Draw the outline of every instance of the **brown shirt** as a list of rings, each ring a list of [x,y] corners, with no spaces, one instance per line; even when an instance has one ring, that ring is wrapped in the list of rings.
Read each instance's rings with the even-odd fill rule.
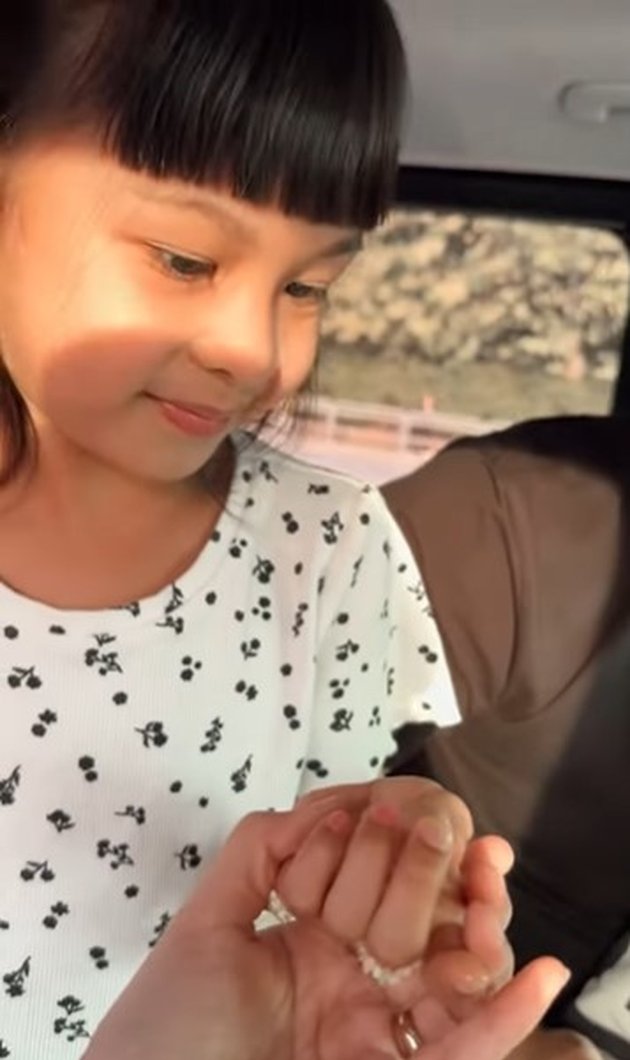
[[[396,770],[427,769],[464,798],[472,808],[480,831],[500,831],[515,844],[520,859],[512,882],[517,908],[512,933],[521,964],[535,953],[554,952],[574,966],[576,989],[630,924],[630,709],[630,534],[630,420],[604,418],[570,417],[527,423],[495,435],[458,442],[414,474],[385,488],[385,496],[418,557],[441,630],[464,720],[457,728],[431,732],[421,747],[417,732],[404,733]]]

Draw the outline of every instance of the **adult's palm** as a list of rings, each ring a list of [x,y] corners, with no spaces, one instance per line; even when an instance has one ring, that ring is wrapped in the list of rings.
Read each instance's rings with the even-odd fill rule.
[[[391,1033],[395,999],[367,978],[349,949],[314,922],[298,922],[256,934],[251,925],[264,907],[281,866],[313,828],[322,807],[308,807],[291,815],[260,815],[249,819],[240,826],[181,913],[101,1026],[84,1060],[280,1060],[382,1060],[399,1056]],[[562,984],[564,974],[556,961],[538,961],[461,1023],[446,1018],[430,966],[424,984],[417,975],[397,991],[405,990],[404,1006],[413,1007],[419,1027],[429,1026],[431,1041],[422,1048],[422,1060],[502,1060],[531,1031]],[[435,901],[435,894],[427,894],[427,906]]]

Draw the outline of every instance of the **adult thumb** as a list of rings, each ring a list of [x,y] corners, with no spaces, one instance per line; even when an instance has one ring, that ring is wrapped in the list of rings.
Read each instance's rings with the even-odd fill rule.
[[[422,1047],[419,1056],[424,1060],[506,1060],[539,1024],[548,1008],[568,981],[568,971],[554,958],[539,958],[518,973],[516,977],[472,1016],[442,1038]],[[351,1060],[389,1060],[390,1053],[374,1051]],[[395,1049],[390,1056],[399,1057]]]
[[[448,1037],[448,1044],[425,1047],[426,1060],[505,1060],[540,1023],[549,1007],[566,984],[570,974],[555,958],[538,958],[519,972],[498,994],[479,1009],[476,1015],[463,1023]]]

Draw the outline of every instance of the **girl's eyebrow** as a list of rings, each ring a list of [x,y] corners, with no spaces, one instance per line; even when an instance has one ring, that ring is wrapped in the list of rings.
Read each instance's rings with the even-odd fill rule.
[[[213,196],[211,192],[179,191],[175,188],[146,186],[142,185],[135,189],[135,194],[146,201],[199,212],[217,222],[241,241],[252,243],[256,242],[256,235],[243,220],[239,217],[223,202]],[[355,255],[363,247],[363,234],[357,230],[337,240],[318,254],[314,260],[318,260]]]
[[[241,240],[254,241],[254,234],[242,219],[236,216],[224,203],[213,197],[210,192],[180,191],[173,188],[139,186],[133,190],[137,196],[147,202],[172,206],[176,208],[196,211],[220,224]]]
[[[320,260],[324,259],[356,255],[363,247],[363,235],[358,231],[337,241],[323,251],[318,257]]]

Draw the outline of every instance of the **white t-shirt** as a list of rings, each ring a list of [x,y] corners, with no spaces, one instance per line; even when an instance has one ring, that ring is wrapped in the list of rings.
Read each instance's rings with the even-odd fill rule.
[[[415,562],[377,491],[336,474],[319,471],[254,442],[241,448],[228,503],[212,537],[187,573],[153,597],[115,610],[62,612],[0,587],[0,1056],[18,1060],[75,1060],[82,1055],[95,1028],[193,888],[203,866],[241,818],[251,810],[291,808],[297,796],[315,787],[374,778],[393,746],[389,730],[410,717],[449,725],[458,717],[439,639]],[[431,686],[440,688],[439,704],[432,699]]]

